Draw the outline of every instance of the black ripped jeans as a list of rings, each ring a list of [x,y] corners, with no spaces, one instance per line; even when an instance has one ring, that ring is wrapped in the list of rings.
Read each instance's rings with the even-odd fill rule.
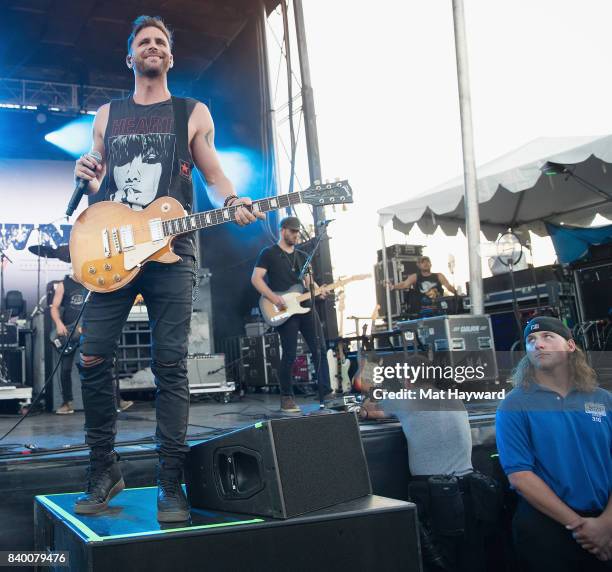
[[[152,333],[152,371],[155,377],[157,426],[156,440],[159,456],[181,465],[188,448],[185,442],[189,409],[189,393],[186,360],[192,305],[192,293],[195,275],[193,257],[185,256],[183,260],[174,264],[148,263],[137,278],[128,286],[111,293],[93,293],[84,312],[80,351],[82,356],[95,356],[99,358],[93,365],[86,365],[86,359],[79,364],[85,413],[86,442],[93,449],[108,449],[113,447],[116,433],[116,413],[113,368],[113,359],[121,332],[137,294],[141,293],[147,307]]]

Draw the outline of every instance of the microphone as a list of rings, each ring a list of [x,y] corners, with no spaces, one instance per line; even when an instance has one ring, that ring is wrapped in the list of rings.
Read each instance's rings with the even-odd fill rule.
[[[77,177],[75,189],[69,202],[66,211],[66,216],[70,217],[78,206],[88,186],[89,181]],[[96,163],[100,163],[102,161],[102,157],[100,153],[92,150],[87,154],[89,158],[93,159]]]
[[[332,222],[336,220],[334,219],[326,219],[328,220],[324,220],[317,222],[316,226],[319,227],[323,227],[327,226]]]

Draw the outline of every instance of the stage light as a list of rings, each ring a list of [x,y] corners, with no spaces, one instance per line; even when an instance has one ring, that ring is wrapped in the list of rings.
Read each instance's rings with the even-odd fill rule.
[[[265,196],[265,185],[263,178],[261,165],[262,161],[260,155],[252,150],[240,147],[216,149],[224,172],[233,184],[237,194],[241,196],[249,196],[255,199]],[[209,200],[213,207],[219,207],[223,205],[216,203],[215,197],[209,195],[208,200],[204,198],[207,192],[205,183],[200,173],[196,169],[193,176],[195,199],[197,210],[202,210],[209,208],[207,203]]]
[[[45,135],[45,140],[57,146],[76,158],[90,150],[91,144],[92,128],[94,117],[89,115],[83,115],[58,129]]]
[[[253,183],[253,178],[255,171],[254,164],[254,153],[246,149],[236,148],[231,148],[223,150],[218,150],[219,158],[225,173],[239,191],[239,194],[250,187]]]

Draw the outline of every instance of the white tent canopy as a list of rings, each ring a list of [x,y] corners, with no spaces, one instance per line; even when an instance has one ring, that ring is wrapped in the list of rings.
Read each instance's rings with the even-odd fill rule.
[[[587,227],[598,213],[607,217],[612,216],[612,165],[612,135],[588,137],[547,137],[539,138],[478,168],[478,198],[482,233],[490,240],[495,240],[498,234],[510,228],[517,230],[530,230],[542,236],[547,234],[544,222],[561,223]],[[464,179],[460,176],[411,199],[378,210],[380,227],[392,220],[395,229],[408,233],[415,224],[426,234],[432,234],[439,225],[446,234],[453,235],[465,224],[464,193]],[[565,165],[572,174],[544,175],[540,168],[547,162]]]

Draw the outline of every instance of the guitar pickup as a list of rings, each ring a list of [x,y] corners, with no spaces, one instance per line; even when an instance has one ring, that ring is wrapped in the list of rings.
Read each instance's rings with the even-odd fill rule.
[[[121,253],[122,250],[118,232],[116,228],[113,228],[111,232],[113,243],[114,246],[117,253]]]
[[[104,256],[107,258],[111,257],[110,243],[109,238],[109,234],[107,229],[102,230],[102,243],[104,252]]]
[[[149,228],[152,242],[157,242],[162,240],[165,238],[161,219],[159,218],[157,219],[153,219],[149,220]]]
[[[131,225],[125,225],[120,227],[119,232],[120,241],[122,246],[123,250],[128,250],[133,249],[135,245],[133,231]]]

